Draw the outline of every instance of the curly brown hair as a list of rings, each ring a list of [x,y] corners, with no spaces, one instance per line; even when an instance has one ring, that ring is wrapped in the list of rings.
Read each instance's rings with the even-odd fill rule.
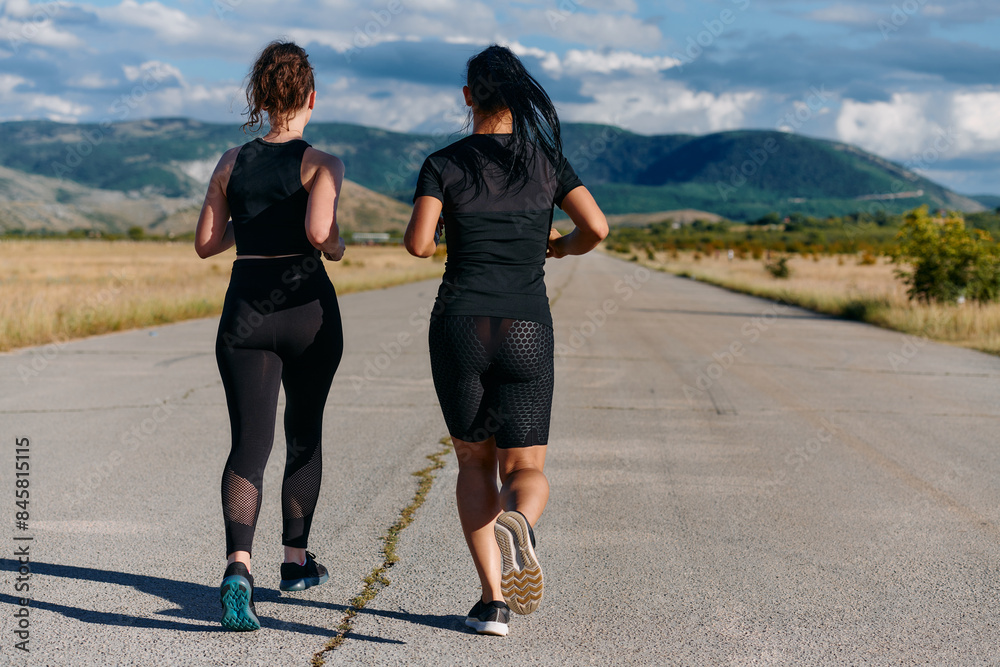
[[[264,48],[253,65],[246,88],[247,108],[245,114],[249,117],[242,127],[243,131],[256,132],[263,124],[263,112],[267,113],[272,126],[282,123],[287,116],[302,108],[307,102],[310,94],[315,88],[313,69],[304,50],[293,42],[273,41]]]

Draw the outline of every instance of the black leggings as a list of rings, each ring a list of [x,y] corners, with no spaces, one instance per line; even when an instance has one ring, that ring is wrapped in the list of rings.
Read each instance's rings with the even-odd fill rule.
[[[437,316],[430,322],[429,345],[433,379],[439,402],[451,436],[467,442],[482,442],[493,436],[498,449],[547,445],[553,390],[553,329],[547,325],[529,321],[483,316]]]
[[[284,387],[286,402],[284,417],[286,456],[282,489],[283,546],[306,548],[322,475],[321,441],[323,413],[329,390],[343,352],[343,337],[338,300],[320,259],[312,256],[296,256],[285,258],[236,260],[216,339],[216,355],[226,395],[232,431],[232,448],[222,477],[222,499],[227,555],[235,551],[251,552],[254,532],[261,505],[263,474],[273,444],[279,385]]]

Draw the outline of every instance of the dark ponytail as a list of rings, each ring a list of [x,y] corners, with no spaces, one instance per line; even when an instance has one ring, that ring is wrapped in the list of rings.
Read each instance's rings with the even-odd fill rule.
[[[509,48],[495,44],[469,59],[467,66],[467,82],[475,108],[486,117],[509,109],[513,120],[512,137],[505,150],[492,156],[505,174],[504,186],[506,190],[521,189],[530,179],[530,166],[536,150],[541,150],[554,167],[558,167],[562,154],[560,122],[551,99],[534,77],[529,73],[520,60]],[[477,193],[481,190],[483,182],[481,174],[483,163],[471,172]]]

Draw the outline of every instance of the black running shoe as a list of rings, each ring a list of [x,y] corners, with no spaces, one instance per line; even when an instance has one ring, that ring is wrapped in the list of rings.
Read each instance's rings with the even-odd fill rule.
[[[502,601],[492,601],[484,604],[480,599],[474,606],[465,620],[466,626],[474,629],[480,634],[499,636],[507,636],[510,610],[507,604]]]
[[[305,565],[300,565],[296,563],[283,563],[280,568],[281,576],[279,587],[281,591],[301,591],[314,586],[320,585],[328,580],[329,576],[327,569],[321,564],[315,561],[315,555],[307,551]]]
[[[501,591],[511,610],[518,614],[527,615],[536,610],[542,598],[543,592],[543,575],[534,550],[535,539],[531,526],[519,511],[504,511],[497,518],[495,524],[495,535],[502,556]]]
[[[238,631],[250,631],[260,629],[260,624],[255,611],[253,589],[253,579],[245,565],[240,562],[235,562],[227,566],[220,589],[220,600],[223,608],[222,625],[229,630]]]

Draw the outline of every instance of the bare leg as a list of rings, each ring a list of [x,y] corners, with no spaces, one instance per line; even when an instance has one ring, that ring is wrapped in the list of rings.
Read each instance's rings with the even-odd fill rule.
[[[543,472],[546,453],[546,445],[528,447],[496,450],[502,487],[499,496],[500,505],[504,510],[511,511],[515,510],[523,514],[532,526],[536,524],[546,506],[549,495],[549,484]]]
[[[482,585],[482,601],[504,600],[500,586],[501,557],[494,533],[494,521],[500,512],[500,505],[497,487],[497,452],[493,438],[477,443],[470,443],[452,438],[459,463],[459,471],[456,493],[457,506],[463,531]]]
[[[227,560],[227,566],[235,562],[242,562],[247,568],[247,572],[251,571],[251,556],[249,552],[245,551],[236,551],[229,554]]]
[[[284,546],[284,563],[292,563],[301,564],[305,561],[306,555],[306,548],[299,548]]]

